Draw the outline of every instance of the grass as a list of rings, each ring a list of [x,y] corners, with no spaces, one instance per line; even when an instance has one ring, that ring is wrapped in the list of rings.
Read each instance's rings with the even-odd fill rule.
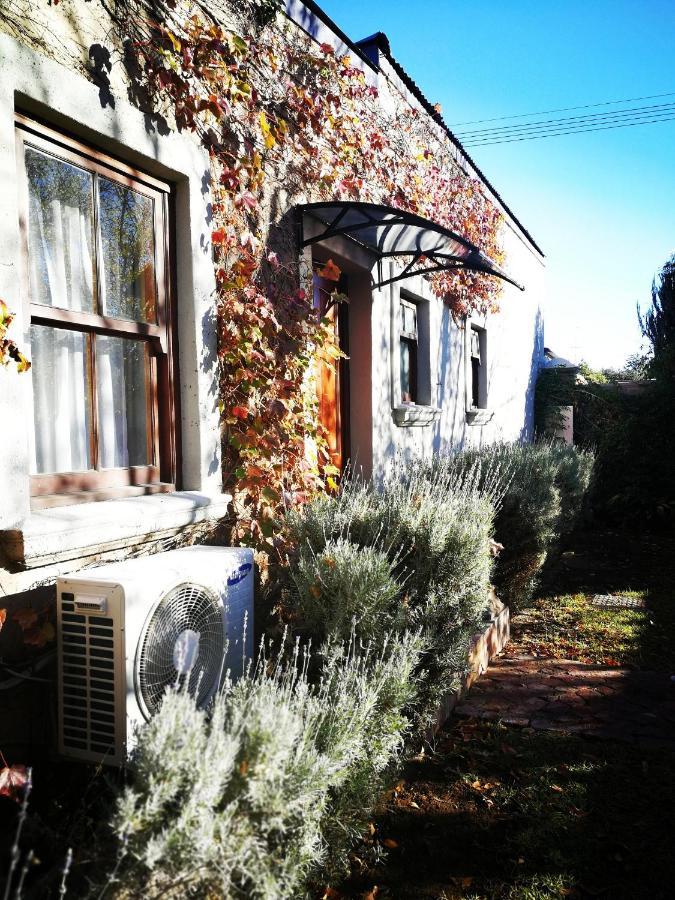
[[[660,663],[660,656],[654,661],[644,644],[645,633],[656,626],[651,610],[636,608],[605,608],[593,605],[593,594],[576,594],[538,599],[531,607],[515,617],[513,621],[515,639],[506,655],[524,654],[561,659],[571,659],[585,663],[652,668],[651,663]],[[647,592],[625,591],[621,594],[643,602]]]
[[[383,806],[374,824],[374,839],[390,849],[386,869],[355,863],[356,874],[342,896],[358,896],[376,886],[378,898],[438,898],[474,898],[534,900],[555,897],[605,897],[614,900],[671,897],[675,868],[669,830],[663,823],[675,801],[675,785],[672,779],[673,757],[664,751],[647,751],[627,745],[589,741],[573,736],[506,727],[499,724],[469,720],[455,724],[441,735],[434,752],[411,763],[396,791]]]

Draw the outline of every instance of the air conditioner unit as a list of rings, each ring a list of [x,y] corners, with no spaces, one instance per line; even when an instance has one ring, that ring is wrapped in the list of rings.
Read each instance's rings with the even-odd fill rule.
[[[217,690],[227,668],[234,679],[242,674],[253,649],[253,555],[250,549],[194,546],[98,567],[57,579],[57,614],[59,693],[58,741],[60,754],[83,760],[122,765],[133,747],[135,730],[157,711],[168,686],[185,684],[201,706],[207,704]]]

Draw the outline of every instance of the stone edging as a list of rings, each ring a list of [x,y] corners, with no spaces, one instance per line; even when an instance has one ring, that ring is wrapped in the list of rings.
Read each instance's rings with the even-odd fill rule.
[[[428,737],[433,737],[440,729],[449,717],[457,704],[486,670],[490,661],[508,644],[510,637],[510,612],[508,607],[504,606],[493,618],[485,630],[474,635],[468,653],[468,672],[462,677],[460,687],[446,695],[439,706],[436,722],[430,729]]]

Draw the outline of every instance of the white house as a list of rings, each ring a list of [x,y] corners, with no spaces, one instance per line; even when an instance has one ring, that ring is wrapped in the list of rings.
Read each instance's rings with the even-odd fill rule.
[[[158,129],[130,98],[123,75],[104,55],[109,25],[103,4],[80,1],[67,9],[24,7],[29,21],[20,36],[7,17],[0,27],[0,296],[16,314],[14,335],[34,359],[28,375],[0,369],[0,549],[0,588],[10,606],[27,602],[26,590],[51,585],[55,576],[98,561],[153,549],[225,514],[229,498],[221,475],[213,263],[210,255],[209,156],[190,135]],[[453,147],[457,164],[479,180],[503,215],[504,270],[515,284],[505,282],[500,314],[456,323],[420,273],[400,280],[406,265],[364,235],[331,230],[325,209],[300,209],[302,241],[297,250],[308,264],[333,259],[341,269],[349,302],[340,313],[341,338],[346,354],[326,412],[339,458],[376,475],[397,451],[410,458],[493,441],[531,438],[534,385],[543,350],[544,257],[534,241],[454,138],[392,55],[382,34],[356,45],[310,0],[288,0],[286,13],[293,26],[352,55],[384,97],[402,96],[432,118]],[[115,245],[120,209],[131,206],[135,246],[143,246],[145,279],[132,298],[119,294],[120,270],[126,264]],[[394,227],[384,211],[378,235],[447,242],[448,236],[408,220]],[[86,59],[100,77],[87,79],[81,69]],[[132,441],[125,428],[133,421],[143,440]],[[455,253],[474,252],[459,242]]]

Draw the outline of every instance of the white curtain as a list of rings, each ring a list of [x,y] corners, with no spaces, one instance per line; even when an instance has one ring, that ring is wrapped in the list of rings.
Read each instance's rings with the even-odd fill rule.
[[[93,309],[93,266],[91,250],[91,196],[82,191],[80,173],[75,169],[76,179],[68,178],[70,166],[36,153],[34,178],[30,179],[29,248],[31,291],[33,302],[77,311]],[[34,324],[31,329],[33,386],[34,390],[35,452],[34,471],[38,473],[83,471],[91,467],[89,449],[90,415],[87,384],[86,338],[83,333]]]
[[[26,148],[26,166],[29,178],[29,251],[32,302],[63,309],[96,312],[94,297],[93,214],[93,182],[91,174],[32,148]],[[86,334],[65,328],[33,324],[31,331],[34,394],[35,442],[35,473],[79,472],[94,468],[90,452],[91,420],[91,388]],[[145,351],[140,342],[92,334],[95,350],[99,460],[99,468],[117,468],[146,463]],[[120,243],[127,232],[121,225],[109,229],[103,268],[112,267],[106,290],[115,284],[119,293],[122,287],[117,257],[124,253]],[[116,298],[116,306],[124,305],[121,295]]]
[[[129,461],[127,413],[124,356],[124,341],[120,338],[101,336],[96,338],[96,362],[98,406],[99,454],[99,465],[104,468],[129,467]]]

